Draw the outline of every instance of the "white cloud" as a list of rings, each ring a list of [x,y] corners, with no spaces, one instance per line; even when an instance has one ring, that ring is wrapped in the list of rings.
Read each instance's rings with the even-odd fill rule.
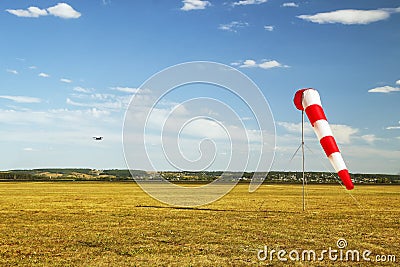
[[[266,3],[269,0],[243,0],[235,2],[231,5],[235,6],[246,5],[250,5]]]
[[[372,144],[376,141],[381,140],[381,139],[377,137],[373,134],[369,134],[365,135],[362,135],[361,138],[362,139],[367,142],[367,143]]]
[[[27,68],[32,69],[37,69],[37,66],[30,66]]]
[[[111,102],[113,101],[101,102],[77,102],[71,99],[72,98],[67,98],[67,99],[65,102],[69,105],[79,107],[86,107],[102,109],[112,109],[110,110],[117,109],[121,109],[122,107],[122,103],[117,101]]]
[[[66,83],[72,83],[72,80],[64,78],[61,78],[60,81]]]
[[[351,137],[359,131],[358,129],[347,125],[333,124],[332,123],[331,127],[333,134],[339,144],[340,143],[346,144],[350,143],[350,141]]]
[[[351,138],[355,137],[355,134],[359,132],[359,129],[346,125],[334,124],[330,124],[333,134],[338,143],[342,143],[345,144],[350,143],[351,139]],[[301,133],[301,123],[281,122],[277,122],[277,126],[278,125],[284,128],[287,132],[300,135]],[[304,130],[306,135],[308,135],[312,132],[313,132],[311,125],[309,123],[305,123],[305,125]],[[369,137],[364,137],[367,138]]]
[[[104,101],[108,100],[112,100],[118,98],[117,96],[113,94],[109,94],[95,93],[96,94],[91,94],[90,97],[92,99]]]
[[[273,31],[274,30],[274,26],[270,25],[266,25],[265,27],[264,25],[264,29],[268,31]]]
[[[396,83],[396,85],[400,85],[400,80],[397,80]]]
[[[58,3],[57,5],[50,7],[46,9],[41,9],[37,7],[32,6],[26,9],[7,9],[6,11],[16,16],[20,17],[24,17],[37,18],[41,16],[53,15],[54,16],[66,19],[77,18],[81,17],[81,13],[80,13],[75,10],[69,5],[65,3]]]
[[[400,129],[400,125],[397,126],[390,126],[386,127],[387,130]],[[400,120],[399,123],[400,124]]]
[[[75,10],[69,5],[65,3],[58,3],[58,4],[54,6],[47,9],[48,13],[54,16],[66,19],[75,19],[80,17],[81,15],[81,13],[80,13]]]
[[[100,110],[95,108],[91,108],[91,109],[80,110],[58,109],[53,109],[46,112],[46,113],[50,114],[47,116],[49,117],[56,120],[61,119],[67,121],[80,121],[80,117],[82,116],[88,118],[86,119],[95,118],[99,118],[110,115],[111,114],[109,111],[105,110]]]
[[[42,72],[37,75],[40,77],[46,78],[50,77],[50,75]]]
[[[288,3],[284,3],[283,2],[282,7],[299,7],[299,5],[293,2],[286,2]]]
[[[231,65],[236,66],[238,66],[242,68],[247,68],[258,67],[264,69],[269,69],[273,68],[282,67],[286,68],[290,66],[284,65],[275,60],[265,60],[260,63],[258,63],[254,60],[250,59],[248,59],[241,62],[237,62],[231,63]]]
[[[233,32],[237,32],[238,30],[239,29],[244,28],[249,26],[250,25],[246,22],[237,21],[233,21],[227,24],[220,24],[218,28],[218,29]]]
[[[78,86],[76,87],[75,88],[74,86],[73,91],[81,93],[90,93],[94,91],[93,89],[89,88],[85,88]]]
[[[113,87],[110,89],[114,90],[127,93],[137,93],[139,90],[139,88],[123,87]]]
[[[258,65],[260,68],[267,69],[278,67],[288,67],[286,66],[285,66],[275,60],[269,60],[271,61],[266,61]]]
[[[79,102],[76,101],[70,98],[66,98],[66,104],[79,107],[88,107],[102,109],[112,110],[117,111],[122,109],[126,109],[129,103],[131,96],[129,95],[123,96],[119,96],[111,94],[102,94],[98,93],[92,94],[87,94],[91,91],[84,91],[84,88],[79,87],[75,87],[74,90],[82,90],[81,92],[86,94],[79,95],[71,95],[72,98],[79,98]]]
[[[382,87],[378,87],[368,90],[368,92],[375,93],[388,93],[393,92],[400,91],[400,88],[396,87],[388,86],[384,86]]]
[[[90,107],[95,105],[91,104],[79,103],[74,101],[69,98],[67,98],[66,101],[67,104],[74,106],[85,107]]]
[[[241,67],[256,67],[257,65],[256,61],[249,59],[248,59],[244,61],[242,65],[239,66]]]
[[[212,4],[208,1],[198,0],[183,0],[182,3],[184,4],[181,8],[181,10],[185,11],[196,10],[201,10],[206,8],[206,7],[211,5]]]
[[[9,13],[19,17],[26,17],[37,18],[40,16],[44,16],[48,15],[47,11],[45,9],[41,9],[37,7],[32,6],[25,10],[23,9],[8,9],[5,11],[9,12]]]
[[[217,122],[207,119],[202,118],[193,121],[183,128],[182,134],[191,136],[192,137],[200,137],[214,139],[228,139],[229,137],[223,128]],[[204,129],[208,129],[205,132]]]
[[[9,73],[17,75],[18,73],[18,71],[16,70],[10,69],[5,70]]]
[[[301,131],[302,123],[283,122],[277,122],[277,126],[278,125],[284,128],[287,132],[295,134],[301,134]],[[312,133],[312,128],[310,124],[305,124],[304,131],[305,134],[309,134]]]
[[[344,10],[338,10],[329,12],[319,13],[312,15],[303,15],[297,16],[298,18],[320,24],[335,23],[339,23],[347,25],[356,24],[361,24],[363,25],[383,20],[388,19],[392,13],[396,13],[400,12],[400,8],[393,8],[389,9],[363,10],[350,9]]]
[[[41,99],[33,97],[25,96],[16,96],[0,95],[0,98],[11,100],[18,103],[40,103],[41,101]]]
[[[37,7],[29,7],[28,10],[32,15],[33,13],[33,17],[45,16],[47,15],[47,11],[43,9],[41,9]]]

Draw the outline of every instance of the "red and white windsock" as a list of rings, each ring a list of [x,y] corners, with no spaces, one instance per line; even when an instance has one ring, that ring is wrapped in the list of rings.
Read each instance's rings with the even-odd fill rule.
[[[321,105],[321,102],[319,94],[314,88],[305,88],[297,91],[294,98],[294,103],[297,109],[304,110],[319,140],[319,141],[329,160],[341,179],[346,188],[350,190],[354,188],[351,178],[333,135],[330,127],[327,121],[325,114]]]

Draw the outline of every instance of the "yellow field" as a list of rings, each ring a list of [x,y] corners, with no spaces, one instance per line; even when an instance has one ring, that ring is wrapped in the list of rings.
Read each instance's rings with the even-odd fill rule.
[[[400,186],[358,186],[350,194],[341,187],[333,185],[308,185],[307,190],[307,210],[302,212],[301,185],[264,185],[254,193],[247,193],[247,185],[239,185],[229,194],[215,203],[195,209],[172,208],[160,203],[143,193],[139,187],[132,183],[86,183],[0,183],[0,266],[192,266],[330,266],[398,266],[400,259]],[[330,260],[326,254],[323,261],[302,259],[296,261],[289,258],[288,254],[295,258],[293,251],[315,250],[318,258],[322,250],[337,249],[337,240],[344,237],[348,246],[341,250],[345,254],[347,250],[372,251],[369,257],[373,262],[360,261]],[[278,260],[277,254],[272,254],[272,259],[258,260],[257,255],[265,246],[270,250],[286,250],[286,263]],[[392,262],[375,262],[384,257]]]

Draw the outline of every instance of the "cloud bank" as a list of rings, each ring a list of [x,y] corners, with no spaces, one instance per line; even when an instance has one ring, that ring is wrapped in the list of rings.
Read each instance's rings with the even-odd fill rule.
[[[77,11],[69,5],[65,3],[58,3],[57,5],[50,7],[46,9],[41,9],[37,7],[33,6],[29,7],[26,9],[6,9],[7,12],[14,15],[19,17],[36,18],[43,16],[51,15],[57,17],[65,19],[76,19],[80,17],[81,13]]]
[[[196,0],[185,0],[181,2],[184,4],[181,8],[181,10],[185,11],[196,10],[201,10],[206,8],[206,7],[211,5],[212,4],[208,1]]]
[[[284,3],[283,2],[282,7],[299,7],[299,5],[293,2],[286,2],[288,3]]]
[[[396,87],[388,86],[381,86],[383,87],[378,87],[368,90],[368,92],[375,93],[387,93],[400,91],[400,88]]]
[[[40,103],[41,101],[41,99],[35,97],[23,96],[14,96],[4,95],[0,95],[0,98],[5,99],[11,100],[18,103]]]
[[[275,60],[265,60],[259,63],[258,64],[255,60],[249,59],[246,60],[232,63],[231,64],[231,65],[240,67],[241,68],[259,68],[266,69],[277,68],[281,67],[286,68],[290,66],[286,65],[285,65]]]
[[[260,4],[265,3],[269,0],[243,0],[235,2],[231,5],[235,6],[248,5]]]
[[[338,23],[348,25],[353,25],[355,24],[364,25],[383,20],[387,19],[394,13],[400,13],[400,7],[398,8],[391,8],[371,10],[360,10],[352,9],[338,10],[329,12],[319,13],[312,15],[303,15],[297,16],[298,18],[315,23],[322,24],[329,24]]]
[[[237,21],[233,21],[227,24],[220,24],[218,28],[218,29],[231,32],[237,32],[238,30],[249,26],[250,25],[246,22]]]

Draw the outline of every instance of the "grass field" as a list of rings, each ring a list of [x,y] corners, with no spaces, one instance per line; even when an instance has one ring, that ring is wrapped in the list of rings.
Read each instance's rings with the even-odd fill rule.
[[[226,196],[215,203],[194,209],[172,208],[160,203],[143,193],[139,187],[132,183],[96,183],[92,182],[72,183],[0,183],[0,266],[233,266],[334,266],[398,266],[400,259],[400,186],[358,186],[349,194],[342,187],[334,185],[308,185],[307,190],[307,210],[302,212],[301,185],[264,185],[254,193],[247,193],[247,185],[239,185]],[[266,246],[270,249],[292,251],[314,250],[318,253],[326,248],[338,249],[336,242],[340,238],[346,239],[348,245],[344,250],[371,250],[371,262],[331,261],[326,254],[323,262],[305,260],[280,262],[275,253],[272,261],[268,259],[262,261],[257,258],[258,251]],[[396,262],[376,262],[377,255],[396,255]]]

